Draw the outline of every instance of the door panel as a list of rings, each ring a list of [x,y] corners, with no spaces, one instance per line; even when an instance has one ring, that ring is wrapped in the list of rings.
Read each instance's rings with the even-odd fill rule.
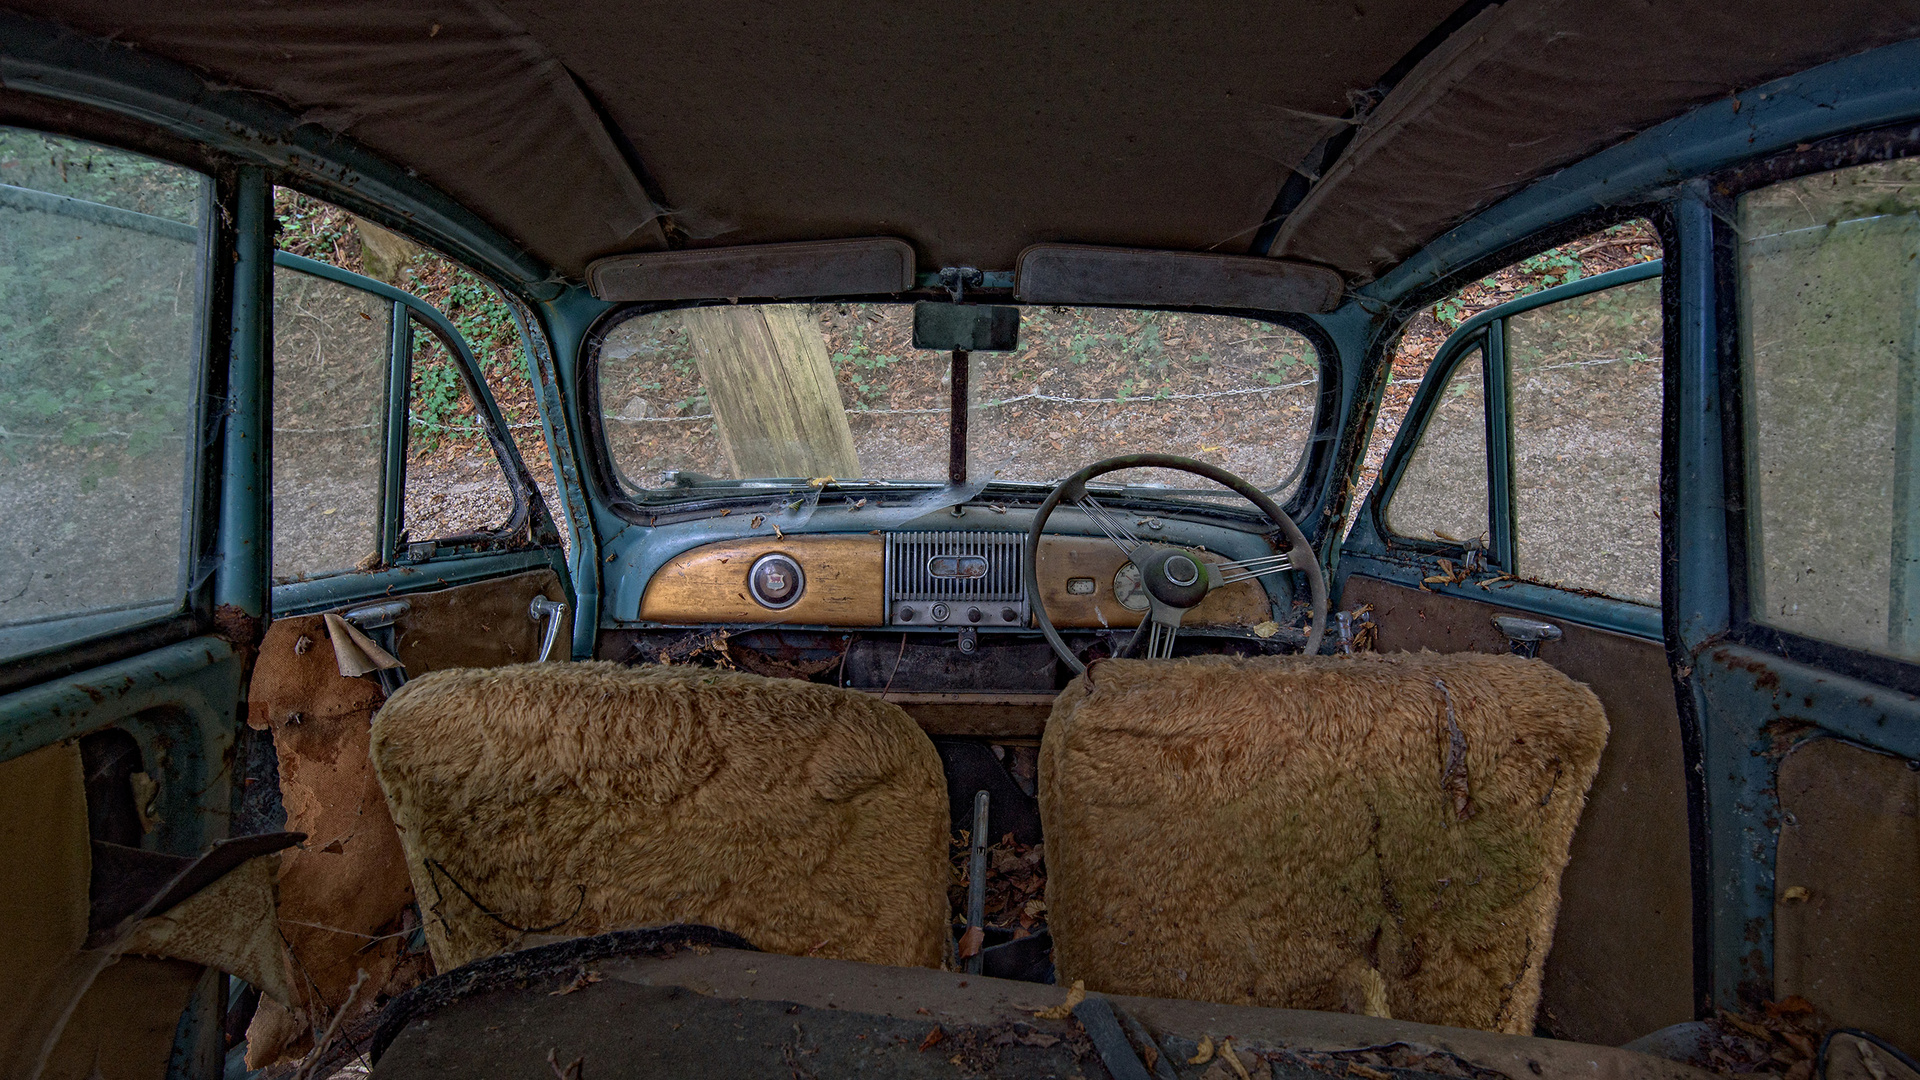
[[[1658,643],[1560,621],[1563,639],[1541,643],[1539,657],[1595,690],[1612,730],[1564,871],[1559,920],[1547,967],[1538,1027],[1557,1037],[1614,1046],[1693,1016],[1692,902],[1685,780],[1679,720],[1664,651]],[[1340,606],[1348,611],[1371,603],[1380,651],[1507,652],[1510,644],[1492,625],[1492,616],[1529,614],[1516,609],[1430,592],[1355,573],[1345,583]]]
[[[339,671],[322,614],[277,618],[268,629],[250,685],[248,723],[271,734],[288,829],[309,834],[304,848],[282,856],[279,910],[280,925],[302,977],[292,1015],[266,1002],[249,1032],[249,1062],[257,1067],[311,1048],[310,1029],[344,1005],[358,972],[368,973],[353,1012],[381,1003],[433,973],[427,953],[412,947],[409,918],[415,899],[398,837],[368,756],[370,722],[385,696],[375,679],[343,677]],[[534,597],[567,602],[558,573],[543,569],[449,588],[391,597],[408,605],[393,625],[397,654],[409,678],[441,669],[530,662],[539,658],[544,624],[528,617]],[[564,626],[555,649],[566,648]],[[357,605],[335,608],[341,615]]]
[[[1798,995],[1818,1004],[1824,1018],[1836,1025],[1871,1030],[1911,1055],[1920,1054],[1920,956],[1920,822],[1920,773],[1909,760],[1832,738],[1816,738],[1798,744],[1780,760],[1778,774],[1781,820],[1776,862],[1775,995]]]

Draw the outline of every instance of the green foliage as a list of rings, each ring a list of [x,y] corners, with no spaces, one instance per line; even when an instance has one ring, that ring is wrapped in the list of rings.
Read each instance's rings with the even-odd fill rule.
[[[1518,264],[1517,269],[1526,275],[1538,275],[1538,279],[1522,290],[1519,295],[1526,295],[1567,284],[1580,279],[1582,275],[1582,265],[1579,257],[1565,248],[1553,248],[1524,260]]]
[[[855,408],[867,409],[884,400],[890,384],[879,380],[892,366],[900,362],[901,357],[876,351],[868,341],[868,323],[863,319],[856,319],[852,324],[848,346],[830,357],[840,382],[855,393]]]

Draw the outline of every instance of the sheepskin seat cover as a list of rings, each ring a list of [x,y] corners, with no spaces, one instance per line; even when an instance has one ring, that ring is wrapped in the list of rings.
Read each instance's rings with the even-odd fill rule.
[[[1608,735],[1607,721],[1594,694],[1541,661],[1478,653],[1109,661],[1071,683],[1054,704],[1041,749],[1039,799],[1047,845],[1049,918],[1061,982],[1084,979],[1089,990],[1277,1007],[1346,1011],[1513,1033],[1531,1033],[1571,839]]]
[[[685,667],[634,668],[603,661],[435,671],[407,684],[384,705],[373,723],[371,756],[403,844],[433,958],[441,971],[516,946],[526,931],[583,935],[664,922],[706,923],[738,934],[762,949],[897,965],[939,966],[947,946],[948,810],[941,763],[931,741],[901,709],[871,696],[802,681]]]

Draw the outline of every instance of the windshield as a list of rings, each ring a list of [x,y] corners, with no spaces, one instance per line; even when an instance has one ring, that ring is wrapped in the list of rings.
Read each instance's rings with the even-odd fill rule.
[[[950,410],[954,372],[951,354],[912,348],[912,304],[838,303],[712,306],[636,314],[605,330],[597,350],[599,405],[614,474],[629,493],[768,478],[945,483],[952,473]],[[1064,307],[1022,308],[1017,351],[970,354],[966,372],[965,470],[968,480],[1046,485],[1095,460],[1126,453],[1171,452],[1220,465],[1277,494],[1291,489],[1314,423],[1319,387],[1319,359],[1307,339],[1292,329],[1253,319],[1183,312]],[[1134,469],[1105,478],[1111,483],[1182,488],[1194,482],[1183,474]]]

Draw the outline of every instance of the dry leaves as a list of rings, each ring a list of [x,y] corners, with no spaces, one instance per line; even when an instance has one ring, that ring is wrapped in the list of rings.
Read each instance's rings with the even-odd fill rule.
[[[1210,1035],[1203,1035],[1198,1044],[1196,1053],[1193,1057],[1189,1058],[1187,1063],[1191,1065],[1203,1065],[1210,1061],[1214,1053],[1214,1045]]]
[[[1063,1020],[1072,1015],[1072,1010],[1086,999],[1084,980],[1075,980],[1066,997],[1060,1005],[1034,1012],[1034,1016],[1040,1019]]]
[[[554,991],[550,992],[549,996],[563,996],[571,994],[601,980],[605,977],[596,971],[591,971],[584,968],[577,972],[574,978],[566,985]]]

